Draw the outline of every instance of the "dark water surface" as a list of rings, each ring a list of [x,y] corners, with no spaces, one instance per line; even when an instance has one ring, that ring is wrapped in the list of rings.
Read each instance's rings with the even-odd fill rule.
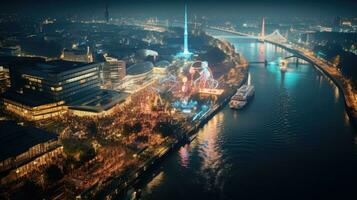
[[[357,163],[357,136],[354,129],[348,120],[341,95],[332,82],[325,77],[311,65],[290,63],[287,72],[282,74],[277,65],[250,64],[251,83],[256,87],[256,96],[243,111],[233,111],[227,106],[208,122],[199,132],[197,137],[194,141],[168,156],[152,178],[148,178],[141,187],[142,193],[141,199],[163,199],[167,200],[190,199],[318,199],[324,197],[334,197],[334,199],[357,199]],[[272,61],[289,54],[284,51],[271,45],[264,45],[253,40],[235,37],[226,34],[222,36],[216,32],[212,33],[228,40],[251,62],[267,60]]]

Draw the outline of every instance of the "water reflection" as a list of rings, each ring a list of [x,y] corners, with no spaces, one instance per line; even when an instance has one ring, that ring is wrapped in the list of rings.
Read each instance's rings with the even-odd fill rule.
[[[189,144],[184,145],[186,146],[181,147],[179,151],[180,165],[183,167],[188,168],[189,164],[190,154],[190,148]]]
[[[144,189],[145,193],[150,194],[148,193],[152,193],[152,191],[160,185],[164,181],[165,173],[162,171],[156,175],[151,181],[147,183],[145,188]]]
[[[258,60],[261,61],[265,61],[266,59],[265,54],[266,46],[265,48],[265,43],[259,43],[259,53]]]
[[[291,63],[286,73],[282,75],[279,66],[268,65],[265,69],[262,64],[255,64],[250,66],[251,77],[256,89],[256,95],[249,106],[245,110],[233,111],[226,107],[215,116],[202,128],[197,137],[191,144],[181,148],[174,159],[168,159],[164,167],[165,175],[161,183],[148,195],[147,199],[168,199],[172,200],[189,199],[221,199],[247,199],[240,196],[249,197],[256,195],[260,199],[275,199],[271,195],[284,193],[288,196],[306,191],[313,192],[327,192],[326,188],[346,190],[339,188],[341,182],[350,187],[344,180],[356,175],[354,171],[348,171],[339,164],[343,161],[343,165],[356,169],[357,155],[357,136],[349,124],[348,117],[344,110],[343,102],[340,94],[335,87],[330,87],[328,79],[324,78],[312,65]],[[235,45],[237,51],[241,52],[250,62],[259,61],[261,44],[252,41],[232,37],[227,39]],[[269,62],[288,53],[266,43],[264,55]],[[356,162],[350,163],[352,155]]]
[[[202,168],[203,170],[212,169],[217,169],[220,163],[220,159],[222,155],[219,148],[218,139],[218,135],[221,131],[222,126],[221,126],[224,119],[224,114],[221,112],[218,114],[210,120],[204,128],[199,134],[197,140],[200,146],[198,147],[200,148],[199,155],[203,160],[202,165],[203,163]]]
[[[339,90],[337,86],[333,85],[334,89],[334,91],[335,103],[337,103],[340,97]]]
[[[224,120],[224,113],[220,112],[208,122],[206,126],[199,133],[197,138],[198,150],[198,155],[202,160],[200,169],[198,173],[207,180],[205,182],[206,184],[206,189],[209,190],[216,188],[219,184],[218,182],[221,170],[223,169],[222,165],[222,153],[220,148],[221,146],[218,133],[222,133],[222,124]]]

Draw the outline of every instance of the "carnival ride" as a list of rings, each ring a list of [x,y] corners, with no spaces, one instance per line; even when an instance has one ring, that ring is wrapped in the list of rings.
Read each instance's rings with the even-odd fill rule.
[[[207,88],[212,89],[216,89],[218,86],[218,81],[213,78],[213,74],[211,70],[208,65],[208,62],[206,61],[196,61],[191,64],[189,71],[191,79],[191,83],[194,88],[200,89]]]

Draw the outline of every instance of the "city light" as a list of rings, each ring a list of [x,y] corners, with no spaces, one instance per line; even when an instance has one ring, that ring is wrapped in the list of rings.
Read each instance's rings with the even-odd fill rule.
[[[29,0],[25,2],[5,2],[1,5],[0,26],[0,199],[213,199],[325,199],[337,196],[341,199],[355,198],[357,145],[356,133],[357,115],[357,49],[357,3],[333,0],[324,2],[316,0],[310,2],[273,0],[266,2],[256,1],[188,1],[117,1],[95,2],[79,0],[74,3],[68,0],[55,4],[47,0],[39,2]]]

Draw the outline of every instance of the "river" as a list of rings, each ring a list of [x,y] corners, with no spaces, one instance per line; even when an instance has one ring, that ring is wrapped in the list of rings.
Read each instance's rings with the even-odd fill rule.
[[[354,129],[348,119],[341,94],[335,85],[310,64],[297,64],[290,62],[286,72],[282,73],[277,65],[250,64],[250,70],[251,83],[256,87],[256,95],[245,109],[240,111],[232,110],[227,106],[219,112],[199,131],[196,139],[168,156],[162,163],[160,168],[156,169],[153,176],[147,177],[138,187],[142,192],[141,199],[151,200],[162,199],[172,200],[187,199],[271,199],[318,199],[324,197],[335,197],[339,199],[355,199],[357,191],[357,136]],[[267,60],[274,61],[289,54],[285,51],[272,45],[259,43],[254,40],[211,31],[213,35],[227,40],[233,44],[240,53],[250,62]]]

